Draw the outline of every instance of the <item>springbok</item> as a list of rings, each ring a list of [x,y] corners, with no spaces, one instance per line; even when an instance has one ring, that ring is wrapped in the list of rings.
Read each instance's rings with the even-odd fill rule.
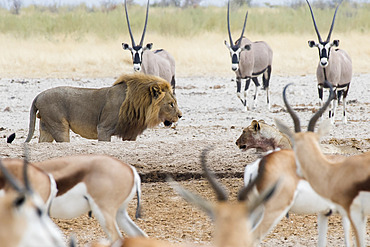
[[[24,186],[13,176],[11,171],[6,168],[0,159],[0,170],[13,190],[7,191],[0,199],[0,216],[1,220],[0,227],[0,243],[9,247],[44,246],[56,247],[65,245],[62,234],[57,227],[47,215],[45,204],[39,195],[32,190],[30,180],[27,173],[28,163],[25,159],[23,169],[24,181]]]
[[[370,152],[365,153],[348,157],[342,157],[342,159],[335,161],[328,160],[321,152],[319,144],[319,138],[328,132],[330,126],[326,124],[321,125],[316,135],[313,130],[318,119],[330,104],[333,96],[333,87],[328,83],[326,83],[330,90],[329,97],[325,103],[311,118],[308,125],[307,132],[301,132],[300,120],[289,104],[286,98],[286,91],[289,84],[283,89],[283,99],[286,106],[287,110],[294,122],[295,132],[291,131],[287,125],[277,119],[275,120],[279,130],[288,135],[292,141],[295,155],[298,175],[306,179],[312,187],[319,195],[335,204],[340,214],[344,217],[348,218],[354,231],[356,239],[356,246],[365,246],[366,224],[366,215],[370,214]]]
[[[238,193],[237,202],[230,202],[226,191],[209,170],[206,163],[206,155],[208,151],[207,149],[202,152],[201,159],[201,163],[204,174],[216,194],[217,202],[210,202],[193,193],[182,187],[171,178],[169,176],[168,180],[175,191],[187,201],[197,206],[204,211],[214,220],[215,230],[213,242],[213,247],[245,247],[254,246],[254,237],[251,231],[253,225],[257,225],[263,214],[264,208],[263,206],[275,192],[279,182],[275,183],[258,196],[248,198],[251,192],[260,176],[257,177],[249,186],[241,188]],[[185,245],[171,244],[165,241],[139,238],[126,238],[119,243],[114,247],[132,247],[137,246],[148,247],[193,246],[195,245]],[[95,245],[94,247],[100,247],[104,245]]]
[[[43,200],[48,207],[50,216],[56,218],[69,219],[77,217],[88,212],[93,214],[96,218],[112,242],[123,236],[118,228],[118,226],[130,236],[147,236],[131,219],[127,213],[126,209],[131,199],[137,194],[137,202],[136,217],[140,217],[140,207],[141,187],[140,178],[135,168],[115,158],[103,155],[76,155],[74,156],[56,158],[27,165],[30,171],[28,176],[31,184],[36,192],[41,195]],[[3,162],[6,168],[17,178],[22,178],[23,173],[21,173],[22,160],[16,159],[4,159]],[[0,189],[8,190],[8,187],[4,180],[4,175],[0,173]]]
[[[174,183],[171,184],[177,192],[179,194],[187,201],[194,204],[207,213],[214,221],[215,225],[214,242],[214,246],[218,247],[222,247],[226,246],[230,247],[235,246],[254,246],[255,239],[253,234],[251,231],[252,227],[257,224],[262,218],[264,209],[263,205],[269,200],[274,193],[279,182],[275,183],[258,196],[248,198],[257,181],[259,180],[261,176],[259,176],[248,186],[241,188],[238,193],[237,202],[230,202],[226,191],[220,183],[216,179],[213,173],[210,172],[206,163],[206,155],[208,151],[207,149],[202,152],[201,159],[201,164],[206,178],[215,192],[217,197],[217,202],[212,203],[189,191]],[[264,174],[262,170],[260,174]]]
[[[330,42],[331,33],[332,33],[335,21],[336,14],[341,2],[338,5],[335,11],[329,33],[325,41],[323,41],[319,32],[317,26],[311,6],[308,0],[306,1],[310,9],[313,22],[319,42],[319,44],[312,40],[308,41],[309,48],[318,47],[320,60],[317,69],[316,74],[318,85],[318,92],[321,105],[322,107],[323,97],[323,88],[329,89],[325,85],[325,81],[328,81],[334,89],[334,99],[337,99],[339,105],[341,96],[343,95],[343,122],[347,124],[346,107],[346,99],[352,78],[352,62],[347,52],[341,49],[332,49],[332,47],[339,47],[339,40],[334,40]],[[333,124],[334,122],[334,118],[336,105],[336,101],[333,100],[331,109],[329,111],[329,119],[330,117]]]
[[[46,172],[52,174],[56,182],[58,192],[50,207],[50,216],[57,218],[69,219],[77,217],[88,212],[94,215],[111,241],[115,241],[122,237],[119,227],[130,236],[147,236],[130,218],[126,210],[129,203],[136,193],[138,205],[137,203],[136,217],[139,217],[141,189],[140,178],[135,168],[115,158],[103,155],[77,155],[73,156],[56,158],[35,163],[33,164]]]
[[[253,148],[267,152],[263,157],[258,159],[245,167],[244,180],[245,185],[248,185],[250,181],[258,175],[259,166],[264,166],[265,172],[257,184],[257,192],[259,193],[265,190],[268,185],[276,182],[278,178],[283,177],[279,190],[275,194],[265,205],[265,214],[260,224],[254,231],[258,240],[262,240],[288,211],[297,214],[305,215],[310,214],[318,214],[318,246],[326,246],[326,241],[328,218],[332,212],[336,212],[335,206],[324,199],[315,192],[306,180],[299,177],[296,173],[296,167],[294,153],[292,150],[278,150],[281,149],[292,149],[291,143],[287,135],[284,134],[272,126],[268,125],[262,120],[253,120],[250,126],[246,127],[241,135],[236,142],[236,145],[243,151]],[[349,222],[343,217],[343,224],[345,236],[345,245],[350,247],[349,238]],[[326,155],[331,159],[337,159],[336,155]]]
[[[122,43],[123,50],[129,50],[131,53],[135,72],[139,72],[141,71],[145,74],[149,74],[161,77],[162,78],[171,83],[172,88],[175,94],[175,61],[173,57],[170,53],[163,49],[158,49],[153,52],[151,50],[154,43],[149,43],[143,47],[144,38],[145,36],[148,18],[149,6],[149,0],[148,0],[147,4],[146,13],[146,17],[143,31],[139,45],[136,45],[131,29],[127,9],[127,5],[125,0],[125,11],[128,28],[131,40],[132,47],[126,43]]]
[[[245,185],[248,186],[251,180],[255,179],[259,173],[259,171],[262,167],[266,170],[257,183],[257,193],[261,193],[269,186],[277,181],[281,177],[281,182],[279,188],[271,198],[265,205],[265,213],[261,222],[253,231],[257,239],[261,241],[276,225],[288,212],[303,215],[314,214],[318,214],[318,246],[322,247],[326,246],[326,238],[328,226],[328,217],[333,213],[337,212],[335,205],[329,202],[316,193],[307,181],[299,177],[296,173],[296,166],[294,152],[293,150],[281,150],[277,149],[268,153],[245,167],[244,180]],[[350,246],[349,240],[350,232],[349,221],[343,218],[343,224],[345,236],[345,245]]]
[[[234,44],[231,35],[229,15],[230,9],[230,1],[228,1],[227,20],[229,40],[230,44],[225,40],[224,42],[230,53],[232,65],[232,70],[236,72],[237,93],[237,97],[240,99],[246,110],[248,109],[247,91],[249,87],[251,78],[255,85],[254,103],[253,108],[255,108],[257,103],[258,90],[259,84],[257,76],[263,74],[263,87],[266,91],[266,94],[268,107],[270,110],[269,87],[269,82],[271,77],[273,53],[272,50],[266,42],[262,41],[252,42],[243,36],[247,20],[248,12],[246,13],[242,32],[240,37]],[[242,99],[241,92],[241,79],[246,79],[244,91],[244,99]]]

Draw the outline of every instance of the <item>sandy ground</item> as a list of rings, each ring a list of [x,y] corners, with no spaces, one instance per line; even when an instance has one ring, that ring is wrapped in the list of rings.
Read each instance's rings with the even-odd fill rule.
[[[171,174],[185,186],[209,199],[214,201],[214,196],[207,183],[201,176],[201,170],[199,164],[199,155],[204,148],[213,147],[208,158],[209,166],[215,171],[234,198],[242,183],[244,167],[261,155],[253,150],[241,152],[234,143],[244,128],[254,119],[263,119],[271,125],[274,118],[280,118],[292,126],[292,122],[284,109],[281,97],[282,88],[288,83],[293,82],[288,93],[289,100],[298,113],[304,129],[310,117],[318,108],[318,100],[315,75],[283,77],[273,75],[271,82],[271,95],[272,107],[269,111],[265,102],[265,91],[260,91],[257,109],[245,112],[235,93],[235,82],[231,81],[232,77],[177,77],[177,94],[178,104],[184,115],[175,128],[165,128],[161,126],[147,130],[134,142],[123,142],[115,137],[111,143],[100,143],[94,140],[86,140],[72,133],[71,143],[37,143],[38,129],[29,146],[31,161],[41,161],[49,158],[84,153],[92,153],[109,154],[135,166],[142,177],[143,203],[143,218],[135,220],[140,227],[152,237],[169,240],[173,242],[190,242],[209,243],[212,238],[212,223],[204,213],[188,204],[175,194],[164,180],[165,174]],[[114,82],[115,78],[49,79],[45,78],[35,79],[17,78],[0,78],[0,157],[22,157],[23,145],[28,129],[29,108],[34,97],[45,89],[61,85],[67,85],[83,87],[100,87],[109,86]],[[325,153],[340,153],[346,155],[352,155],[370,150],[370,106],[370,74],[356,74],[353,78],[347,102],[348,125],[344,125],[341,120],[340,106],[337,111],[337,119],[329,135],[322,138]],[[317,227],[315,215],[301,216],[291,215],[289,219],[284,219],[263,242],[260,246],[315,246],[317,238]],[[94,218],[86,216],[71,220],[55,220],[67,235],[75,233],[80,245],[104,238],[104,234]],[[328,246],[343,246],[343,236],[339,217],[334,216],[330,218]],[[6,137],[14,131],[17,136],[13,144],[6,144]],[[129,209],[130,214],[133,218],[136,203],[132,202]],[[366,242],[370,244],[369,235]]]

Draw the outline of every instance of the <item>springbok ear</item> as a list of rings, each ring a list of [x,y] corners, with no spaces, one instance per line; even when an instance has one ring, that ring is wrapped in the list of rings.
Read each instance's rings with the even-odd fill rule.
[[[153,43],[149,43],[145,46],[145,50],[151,50],[153,45]]]
[[[274,120],[277,127],[281,132],[285,134],[293,141],[294,139],[294,132],[284,123],[280,120],[276,118]]]
[[[126,50],[130,49],[130,46],[126,43],[122,43],[122,47],[125,51]]]
[[[339,42],[341,41],[337,40],[333,40],[332,44],[334,47],[338,47],[339,46]]]
[[[282,178],[279,178],[276,182],[260,194],[257,198],[253,199],[253,200],[249,206],[249,216],[252,224],[252,228],[254,228],[259,225],[259,224],[262,220],[264,213],[264,204],[269,201],[276,191],[279,185],[281,184]]]
[[[251,50],[251,46],[252,45],[248,44],[244,46],[244,50],[249,50],[247,51]]]
[[[322,137],[328,135],[331,129],[332,125],[331,120],[329,119],[325,119],[327,120],[322,121],[320,125],[319,124],[318,132],[317,132],[320,137]]]
[[[150,92],[152,97],[156,99],[157,99],[162,92],[162,91],[159,85],[157,84],[150,86]]]
[[[316,45],[315,41],[311,40],[307,42],[309,43],[308,44],[310,48],[312,48],[316,46]]]
[[[263,218],[264,214],[264,207],[265,206],[261,205],[255,209],[249,216],[250,222],[251,222],[252,230],[253,232],[256,229],[261,222]]]

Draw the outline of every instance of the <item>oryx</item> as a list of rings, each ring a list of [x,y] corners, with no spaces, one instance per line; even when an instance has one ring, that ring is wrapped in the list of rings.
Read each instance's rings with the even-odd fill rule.
[[[232,70],[236,72],[237,95],[245,107],[245,110],[248,110],[247,93],[250,83],[251,78],[256,87],[254,98],[254,103],[253,107],[255,108],[256,106],[259,84],[257,76],[263,74],[263,87],[266,91],[268,108],[270,109],[269,90],[269,84],[272,67],[272,60],[273,54],[272,50],[266,42],[260,41],[253,42],[243,36],[247,20],[248,12],[246,14],[241,36],[234,44],[231,36],[229,15],[230,9],[230,1],[228,2],[227,21],[230,45],[225,39],[225,45],[229,50],[232,62]],[[244,98],[243,100],[240,93],[241,89],[241,80],[246,78],[246,82],[244,90]]]
[[[333,30],[336,15],[340,2],[335,11],[327,39],[323,41],[318,30],[311,6],[308,0],[306,0],[310,10],[314,26],[318,37],[319,44],[312,40],[308,41],[309,47],[318,47],[320,60],[317,69],[316,73],[318,84],[318,92],[321,104],[322,106],[323,94],[323,88],[327,88],[323,82],[327,81],[334,87],[334,97],[340,104],[340,98],[343,94],[343,122],[347,123],[347,118],[345,110],[348,91],[352,77],[352,62],[347,52],[341,49],[330,49],[333,47],[339,47],[339,40],[330,41],[331,34]],[[329,119],[330,117],[333,124],[334,122],[334,118],[336,103],[333,99],[331,108],[329,111]]]
[[[132,47],[126,43],[122,43],[123,50],[130,50],[132,55],[133,63],[135,72],[140,72],[141,70],[144,74],[148,74],[158,76],[170,82],[174,93],[175,91],[175,61],[172,55],[163,49],[158,49],[153,52],[149,50],[151,50],[153,43],[148,43],[143,47],[144,36],[145,36],[148,18],[149,4],[149,0],[148,0],[147,4],[146,13],[146,17],[143,31],[141,39],[139,45],[136,45],[131,29],[127,9],[127,5],[125,0],[125,11],[127,23],[132,45]]]

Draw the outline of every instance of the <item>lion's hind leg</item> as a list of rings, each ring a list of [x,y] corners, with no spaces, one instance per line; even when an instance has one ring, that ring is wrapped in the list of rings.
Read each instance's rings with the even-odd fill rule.
[[[39,139],[39,143],[44,142],[53,142],[54,138],[53,137],[48,131],[44,122],[40,120],[39,128],[40,134]]]
[[[69,125],[67,121],[65,120],[59,123],[52,122],[54,123],[52,124],[48,124],[40,119],[40,135],[39,142],[53,142],[54,139],[57,142],[69,142],[70,140],[69,129]]]

